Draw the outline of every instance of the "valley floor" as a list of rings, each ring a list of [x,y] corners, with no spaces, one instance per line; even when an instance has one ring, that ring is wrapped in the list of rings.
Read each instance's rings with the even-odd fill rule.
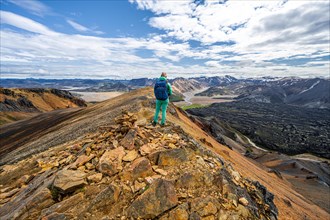
[[[235,95],[226,95],[213,97],[203,96],[196,96],[196,94],[200,93],[208,89],[208,87],[205,87],[205,88],[188,92],[183,93],[184,97],[184,101],[176,102],[175,101],[175,105],[179,107],[195,104],[205,105],[209,105],[213,103],[216,103],[229,102],[233,101],[235,97],[238,97]]]
[[[116,97],[124,93],[125,92],[77,92],[73,91],[73,93],[77,94],[83,99],[87,102],[99,102]]]

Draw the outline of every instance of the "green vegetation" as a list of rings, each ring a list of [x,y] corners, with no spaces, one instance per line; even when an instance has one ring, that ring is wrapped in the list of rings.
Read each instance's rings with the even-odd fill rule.
[[[50,190],[52,198],[53,198],[53,200],[58,202],[59,200],[60,202],[60,198],[61,196],[58,190],[59,189],[57,189],[54,187],[49,187],[48,189]]]
[[[196,108],[204,108],[210,106],[208,105],[196,104],[193,104],[189,105],[180,107],[184,110]]]
[[[169,99],[171,102],[177,102],[185,100],[184,99],[182,95],[172,94]]]

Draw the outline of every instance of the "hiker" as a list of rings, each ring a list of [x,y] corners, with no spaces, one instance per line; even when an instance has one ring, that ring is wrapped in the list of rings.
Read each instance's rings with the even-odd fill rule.
[[[167,74],[164,72],[162,72],[161,77],[158,79],[157,80],[154,87],[154,92],[156,99],[156,109],[153,121],[153,125],[156,125],[158,122],[158,116],[160,111],[160,107],[162,110],[162,115],[161,124],[162,126],[165,125],[166,117],[166,111],[169,101],[169,96],[172,95],[172,89],[170,83],[168,83],[167,78]]]

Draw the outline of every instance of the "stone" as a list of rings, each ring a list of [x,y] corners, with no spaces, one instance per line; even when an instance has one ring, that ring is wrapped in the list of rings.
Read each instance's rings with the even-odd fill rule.
[[[95,167],[92,163],[86,163],[85,166],[88,170],[92,170],[96,168]]]
[[[211,216],[202,217],[201,220],[215,220],[215,216],[213,215],[209,215]]]
[[[87,169],[86,168],[85,166],[81,166],[76,169],[83,172]]]
[[[173,149],[177,148],[173,143],[169,143],[168,146],[169,148]]]
[[[125,155],[126,154],[123,147],[118,147],[118,148],[111,150],[105,152],[100,159],[98,164],[97,168],[100,172],[109,176],[114,176],[112,175],[116,174],[122,170],[122,159]]]
[[[205,167],[206,165],[206,163],[202,157],[198,156],[197,155],[196,163],[200,165]]]
[[[140,154],[143,156],[150,154],[152,152],[153,148],[152,148],[150,143],[143,145],[139,150]]]
[[[178,201],[175,190],[174,185],[169,181],[161,179],[156,179],[150,186],[147,190],[136,199],[132,203],[127,210],[128,216],[135,219],[140,218],[145,219],[154,218],[166,211],[177,205]]]
[[[53,213],[52,213],[49,215],[42,217],[41,220],[69,220],[74,218],[74,216],[70,214],[64,213],[59,213],[55,212]]]
[[[53,205],[46,209],[42,210],[41,215],[41,217],[50,215],[53,213],[63,213],[73,208],[83,201],[84,197],[83,198],[83,193],[78,193],[64,200]],[[51,218],[47,218],[45,219],[49,219]]]
[[[237,184],[239,182],[241,178],[240,174],[236,171],[232,171],[231,174],[234,180],[235,180],[234,183],[236,181]]]
[[[134,160],[138,157],[138,152],[136,150],[132,150],[130,151],[124,156],[122,160],[126,162],[130,162]]]
[[[182,207],[179,207],[173,210],[169,213],[169,219],[174,220],[189,220],[189,215],[187,211],[187,210]]]
[[[78,167],[82,166],[83,165],[93,159],[95,156],[94,154],[90,154],[89,156],[84,155],[80,155],[74,163],[75,166]]]
[[[147,122],[146,118],[139,118],[134,124],[134,126],[145,126]]]
[[[159,156],[161,152],[166,152],[163,150],[156,150],[152,152],[148,155],[148,158],[152,164],[157,164]]]
[[[86,183],[84,179],[86,174],[84,172],[77,170],[62,170],[57,173],[53,185],[60,193],[64,194],[71,193],[85,185],[86,185]]]
[[[138,178],[143,178],[148,176],[153,175],[153,173],[151,165],[148,159],[147,160],[144,156],[133,161],[131,165],[128,168],[123,174],[123,179],[126,180],[135,180]]]
[[[245,219],[249,219],[250,215],[250,214],[249,210],[245,207],[243,205],[239,204],[237,208],[236,209],[236,210],[240,216],[241,216]]]
[[[91,148],[89,147],[87,147],[85,152],[87,156],[90,156],[91,150]]]
[[[232,205],[233,203],[236,208],[238,205],[238,200],[236,194],[232,193],[229,193],[227,196],[228,200],[232,202]]]
[[[245,206],[247,206],[249,203],[247,199],[243,197],[242,197],[240,198],[239,199],[239,203],[240,203]]]
[[[118,142],[117,140],[113,140],[113,142],[112,143],[115,148],[117,148],[119,143]]]
[[[203,184],[196,175],[198,175],[197,171],[196,173],[195,171],[195,175],[194,175],[190,173],[186,172],[177,179],[176,184],[177,187],[188,189],[194,189],[202,186]]]
[[[11,197],[16,194],[16,193],[20,191],[20,189],[19,188],[15,188],[15,189],[10,190],[12,191],[1,193],[0,195],[0,199],[3,199]]]
[[[188,160],[188,157],[186,151],[183,149],[170,149],[172,150],[167,150],[160,153],[159,156],[157,163],[157,165],[164,166],[175,166],[179,164]]]
[[[201,218],[196,212],[192,212],[191,214],[190,212],[189,219],[190,220],[201,220]]]
[[[152,175],[154,176],[149,176],[145,178],[145,181],[150,184],[151,184],[157,179],[161,179],[162,176],[160,175]]]
[[[90,203],[88,207],[86,208],[82,214],[89,213],[93,212],[91,211],[93,210],[97,210],[108,207],[109,205],[113,204],[118,201],[121,191],[121,189],[116,185],[112,184],[110,185],[99,193]]]
[[[100,193],[102,189],[100,188],[103,188],[98,185],[88,185],[85,187],[84,194],[85,198],[88,199],[92,197],[92,198],[96,197],[94,196]]]
[[[144,188],[146,185],[144,182],[135,181],[134,184],[134,186],[132,190],[133,192],[134,193]]]
[[[54,204],[50,190],[47,188],[39,188],[39,189],[28,196],[24,201],[19,200],[21,201],[14,207],[14,210],[8,210],[2,209],[5,207],[1,207],[0,213],[1,219],[38,219],[41,210],[46,208]]]
[[[158,168],[154,170],[155,172],[161,175],[166,176],[168,174],[167,171],[166,171],[162,169],[161,169]]]
[[[191,211],[198,213],[199,215],[203,217],[211,215],[215,215],[217,212],[218,211],[217,206],[221,206],[220,205],[217,201],[217,200],[212,197],[209,196],[205,198],[198,198],[194,199],[191,203]]]
[[[3,188],[2,184],[1,186],[0,184],[1,190],[0,188],[0,193],[4,193],[12,190],[16,187],[9,187]]]
[[[92,175],[91,175],[87,177],[88,181],[91,182],[100,182],[101,181],[103,176],[102,173],[97,173]]]
[[[24,175],[18,180],[18,184],[21,186],[29,183],[34,177],[34,175]]]
[[[120,145],[124,147],[125,149],[130,150],[134,149],[134,144],[135,138],[137,133],[135,129],[130,129],[126,135],[125,136],[120,143]]]

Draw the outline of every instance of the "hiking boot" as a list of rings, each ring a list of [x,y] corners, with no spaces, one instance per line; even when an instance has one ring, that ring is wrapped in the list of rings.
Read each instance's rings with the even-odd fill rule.
[[[158,124],[154,121],[152,121],[152,125],[155,126]]]

